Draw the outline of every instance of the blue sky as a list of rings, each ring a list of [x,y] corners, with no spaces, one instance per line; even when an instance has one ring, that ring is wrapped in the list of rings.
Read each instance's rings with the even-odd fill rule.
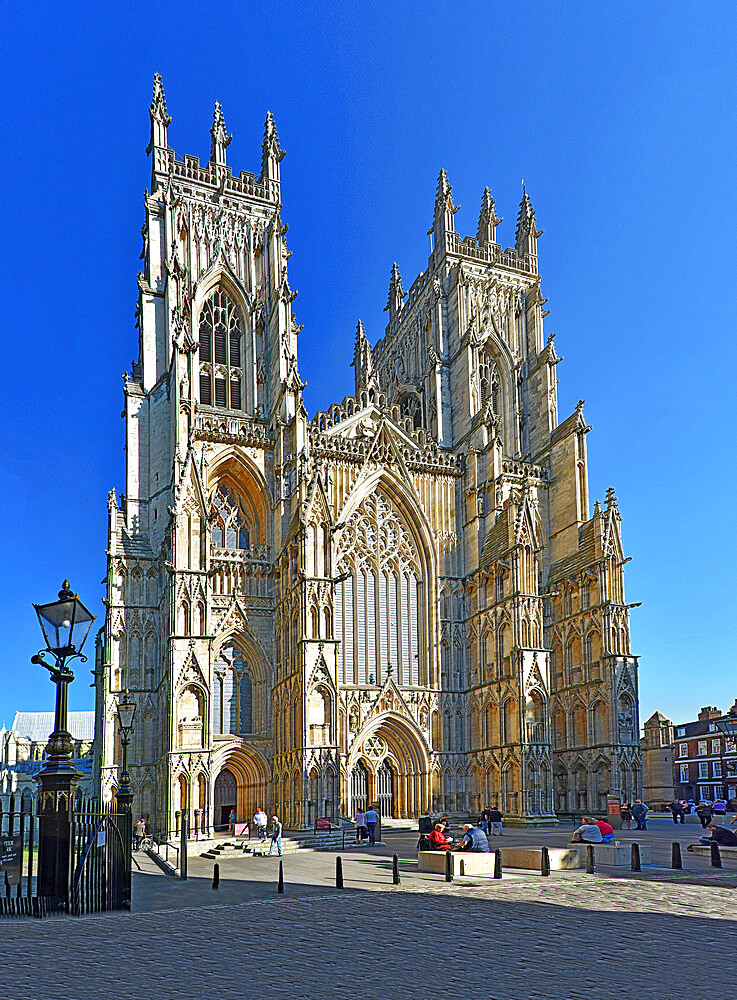
[[[102,615],[107,491],[123,483],[122,373],[137,352],[134,320],[143,190],[149,182],[148,113],[153,72],[162,72],[172,124],[168,138],[176,151],[208,155],[213,102],[219,99],[234,138],[227,155],[234,170],[259,171],[264,112],[272,109],[287,157],[282,164],[284,219],[289,222],[290,276],[300,323],[300,366],[311,413],[351,391],[353,330],[360,315],[373,342],[383,333],[389,270],[396,259],[407,287],[425,266],[437,173],[445,166],[460,208],[455,225],[465,235],[475,231],[482,190],[488,183],[504,220],[497,238],[511,244],[523,177],[537,211],[543,292],[549,297],[546,331],[556,333],[561,418],[586,398],[592,500],[613,484],[619,496],[628,566],[627,599],[644,603],[633,612],[633,650],[641,655],[641,719],[657,708],[676,720],[691,719],[702,704],[729,706],[737,695],[734,657],[735,315],[736,10],[728,3],[486,4],[163,4],[145,5],[24,4],[5,9],[0,55],[4,102],[1,127],[3,338],[0,527],[4,590],[0,666],[0,722],[17,710],[53,708],[52,685],[29,661],[41,637],[30,602],[53,599],[65,575],[95,612]],[[71,708],[93,707],[85,667],[70,690]]]

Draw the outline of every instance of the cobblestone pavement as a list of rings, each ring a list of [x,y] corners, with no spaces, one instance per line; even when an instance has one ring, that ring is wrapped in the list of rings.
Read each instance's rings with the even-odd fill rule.
[[[283,896],[275,893],[276,861],[263,860],[259,878],[243,876],[255,868],[255,858],[222,887],[234,892],[256,892],[246,902],[232,902],[202,878],[175,884],[169,895],[176,909],[40,921],[3,921],[1,935],[0,998],[20,995],[39,1000],[145,997],[150,1000],[264,997],[275,1000],[370,997],[409,1000],[435,994],[482,997],[489,1000],[582,1000],[614,991],[623,998],[674,1000],[725,991],[737,975],[734,943],[737,926],[735,876],[704,886],[657,879],[618,879],[576,872],[450,885],[430,875],[421,882],[405,862],[401,887],[391,887],[386,858],[346,858],[346,890],[331,888],[322,876],[334,863],[334,855],[306,855],[284,859],[288,871],[301,871],[299,885],[288,882]],[[159,904],[166,900],[170,879],[143,871],[136,879],[160,880]]]

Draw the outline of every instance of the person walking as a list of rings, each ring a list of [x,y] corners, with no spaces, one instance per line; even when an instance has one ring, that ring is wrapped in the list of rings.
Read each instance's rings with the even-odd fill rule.
[[[674,824],[678,825],[679,819],[682,824],[685,822],[685,813],[681,801],[675,798],[666,808],[671,812]]]
[[[282,825],[277,816],[275,814],[272,818],[271,842],[269,852],[269,856],[272,856],[275,844],[277,845],[278,856],[282,857]]]
[[[376,826],[380,818],[378,813],[372,806],[365,812],[365,824],[368,831],[369,842],[369,846],[375,846],[376,842]]]
[[[696,812],[703,828],[706,829],[711,822],[713,815],[713,811],[711,805],[704,801],[701,801],[696,807]]]
[[[134,827],[135,849],[136,851],[140,849],[141,843],[146,833],[146,824],[145,819],[142,817],[137,820]]]
[[[498,827],[498,835],[503,837],[503,827],[502,823],[503,813],[497,808],[495,807],[488,810],[489,814],[489,832],[491,836],[496,835]]]
[[[267,816],[262,807],[260,806],[254,816],[254,825],[256,829],[259,841],[264,842],[266,839]]]
[[[489,807],[485,807],[481,813],[479,825],[485,834],[489,835],[490,827],[490,811]]]
[[[632,807],[632,815],[635,820],[637,830],[646,831],[647,829],[647,817],[649,810],[647,805],[642,800],[638,798]]]
[[[363,810],[358,808],[355,815],[356,835],[356,843],[362,845],[366,831],[365,822],[365,814]]]

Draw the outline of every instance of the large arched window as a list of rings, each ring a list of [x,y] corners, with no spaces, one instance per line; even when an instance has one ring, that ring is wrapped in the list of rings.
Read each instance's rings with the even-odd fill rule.
[[[341,535],[336,562],[338,576],[348,575],[336,585],[335,598],[334,635],[339,641],[339,669],[343,684],[380,684],[387,677],[390,666],[397,683],[416,686],[420,681],[421,573],[420,561],[415,544],[407,528],[383,493],[375,492],[365,499],[351,516]]]
[[[252,733],[254,729],[253,694],[253,682],[249,666],[240,652],[232,646],[223,649],[215,662],[214,673],[213,712],[213,730],[216,735],[223,734],[239,735]]]
[[[240,410],[243,404],[242,384],[243,380],[243,360],[242,356],[243,326],[240,314],[235,304],[222,287],[218,287],[208,296],[201,310],[199,326],[200,400],[201,404]]]
[[[241,501],[230,489],[221,485],[214,492],[211,502],[211,518],[212,522],[211,537],[213,547],[217,549],[239,550],[248,551],[252,543],[252,526]]]

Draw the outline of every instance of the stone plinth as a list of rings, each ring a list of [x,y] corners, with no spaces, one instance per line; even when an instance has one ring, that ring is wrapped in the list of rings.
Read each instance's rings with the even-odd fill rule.
[[[622,843],[618,846],[612,843],[593,843],[596,864],[620,867],[629,867],[631,863],[631,843]],[[650,846],[640,844],[640,864],[651,864]],[[586,864],[588,843],[577,843],[572,847],[578,851],[582,864]]]
[[[503,847],[501,851],[503,868],[524,869],[534,871],[541,871],[542,847]],[[572,848],[548,848],[551,870],[569,870],[581,867],[581,861],[578,851]]]
[[[450,853],[452,865],[451,869],[453,876],[466,875],[493,875],[495,857],[493,852],[485,853],[468,852],[424,851],[418,851],[418,870],[420,871],[444,874],[446,869],[446,854]]]

